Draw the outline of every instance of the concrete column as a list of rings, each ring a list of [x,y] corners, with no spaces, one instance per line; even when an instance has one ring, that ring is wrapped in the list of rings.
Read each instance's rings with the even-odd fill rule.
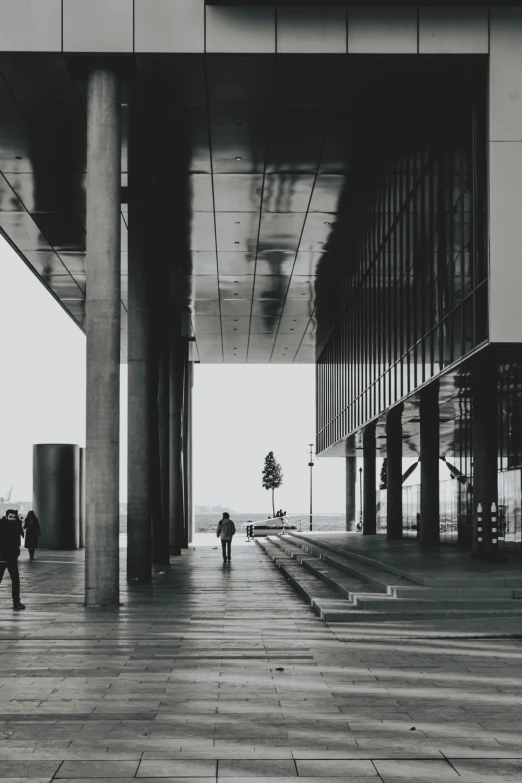
[[[365,427],[363,435],[363,534],[365,535],[376,535],[376,445],[375,424],[371,423]]]
[[[420,392],[420,447],[421,491],[420,526],[418,533],[418,540],[421,545],[437,545],[440,540],[439,483],[439,420],[438,383],[434,382]]]
[[[150,165],[147,155],[147,139],[143,125],[148,119],[139,85],[135,83],[131,90],[129,110],[129,198],[128,299],[128,458],[127,579],[151,580],[152,534],[151,530],[152,488],[150,463],[151,453],[152,360],[151,309],[151,260],[148,256],[147,215],[150,198],[150,189],[148,185],[148,172]]]
[[[401,419],[402,413],[402,406],[398,405],[387,414],[386,425],[387,449],[387,538],[394,539],[402,539],[402,423]]]
[[[498,534],[492,534],[491,508],[493,503],[498,511],[498,396],[496,367],[489,362],[478,365],[474,371],[473,388],[472,430],[473,468],[473,555],[490,559],[496,555],[498,548]],[[499,528],[495,526],[497,533]]]
[[[182,404],[182,463],[181,467],[182,473],[182,505],[181,509],[182,519],[181,547],[186,549],[188,546],[188,479],[187,472],[188,464],[187,460],[188,452],[187,448],[188,430],[188,343],[183,340],[182,379],[183,385],[182,396],[183,394]]]
[[[170,405],[169,401],[170,393],[170,361],[168,333],[165,329],[161,337],[161,344],[159,362],[158,403],[158,427],[161,497],[161,525],[154,540],[154,563],[164,565],[168,565],[170,561],[169,542],[169,521],[170,515],[169,492],[170,477],[169,448],[169,438],[170,420],[169,415]]]
[[[80,458],[79,491],[79,546],[81,549],[85,548],[85,515],[86,511],[85,500],[85,474],[86,470],[85,457],[85,448],[80,448],[79,453]]]
[[[191,454],[192,444],[192,396],[193,374],[193,363],[187,359],[185,370],[184,405],[183,422],[183,450],[184,468],[183,472],[184,478],[184,500],[185,498],[184,511],[185,516],[184,525],[185,529],[184,540],[184,546],[186,547],[192,542],[192,458]]]
[[[188,378],[188,418],[187,425],[188,429],[187,438],[187,493],[188,515],[188,544],[192,544],[194,532],[194,517],[193,494],[193,396],[194,374],[194,363],[190,361],[188,367],[189,371]]]
[[[181,441],[182,437],[181,426],[182,396],[182,364],[180,354],[180,339],[178,334],[171,334],[170,343],[169,390],[169,525],[170,555],[181,555],[183,517],[182,516],[182,492]]]
[[[86,446],[86,522],[85,601],[87,606],[117,606],[119,602],[119,479],[120,325],[120,264],[121,112],[120,79],[110,66],[98,65],[91,70],[88,81],[87,104],[87,267],[86,320],[87,353]]]
[[[356,472],[355,439],[352,435],[347,442],[347,450],[354,452],[346,457],[346,485],[345,489],[346,497],[346,520],[345,518],[346,531],[356,531]]]

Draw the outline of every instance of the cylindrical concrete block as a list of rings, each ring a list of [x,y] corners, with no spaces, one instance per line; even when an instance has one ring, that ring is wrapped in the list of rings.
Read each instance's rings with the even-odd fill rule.
[[[80,454],[79,494],[79,548],[85,548],[85,463],[85,448],[80,448],[79,452]]]
[[[33,509],[40,522],[41,532],[39,543],[41,548],[55,550],[79,549],[80,535],[80,451],[78,445],[66,444],[35,444],[33,448]]]

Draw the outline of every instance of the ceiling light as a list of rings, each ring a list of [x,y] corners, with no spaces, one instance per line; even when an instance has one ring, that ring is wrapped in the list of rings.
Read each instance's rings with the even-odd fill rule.
[[[235,225],[240,225],[240,221],[235,221]]]
[[[236,156],[235,159],[237,161],[241,161],[242,159],[242,157],[240,156]]]
[[[324,225],[328,226],[331,224],[328,222],[324,222]]]
[[[241,243],[239,241],[235,241],[235,244],[238,245]]]
[[[323,243],[321,240],[319,243],[318,241],[318,245],[323,245]]]

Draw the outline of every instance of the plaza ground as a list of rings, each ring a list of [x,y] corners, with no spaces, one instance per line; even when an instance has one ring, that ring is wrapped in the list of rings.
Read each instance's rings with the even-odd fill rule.
[[[121,583],[123,604],[119,610],[86,610],[83,606],[83,552],[38,552],[34,562],[21,558],[23,613],[12,613],[8,577],[0,589],[0,777],[29,781],[155,778],[197,781],[286,781],[299,775],[311,781],[451,781],[516,781],[522,777],[522,640],[518,618],[326,624],[317,618],[256,544],[235,546],[231,565],[224,567],[213,543],[187,551],[167,569],[157,568],[151,585]]]

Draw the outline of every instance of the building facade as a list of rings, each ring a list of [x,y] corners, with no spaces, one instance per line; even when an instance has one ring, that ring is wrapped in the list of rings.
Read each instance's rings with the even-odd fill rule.
[[[0,232],[87,336],[86,603],[105,606],[118,603],[118,477],[119,362],[129,362],[128,578],[150,580],[152,560],[162,564],[189,542],[191,510],[191,398],[193,362],[248,363],[317,363],[317,451],[347,459],[347,509],[353,508],[355,454],[364,455],[364,532],[418,536],[423,545],[456,539],[483,557],[496,557],[500,542],[520,540],[520,291],[522,287],[519,234],[522,193],[522,8],[519,3],[388,2],[219,0],[0,0]],[[402,499],[402,456],[421,460],[421,492]],[[376,512],[376,455],[387,456],[387,487]],[[439,486],[439,463],[446,460],[453,487]]]

